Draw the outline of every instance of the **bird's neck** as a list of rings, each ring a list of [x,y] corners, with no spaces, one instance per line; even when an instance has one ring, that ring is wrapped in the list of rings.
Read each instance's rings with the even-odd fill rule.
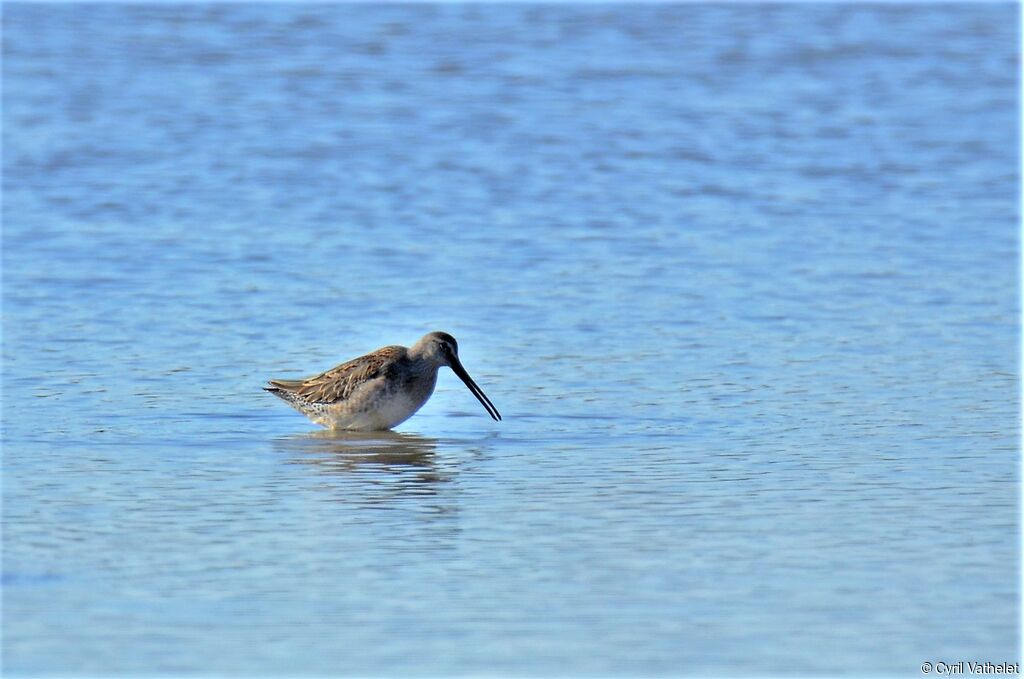
[[[429,349],[429,345],[422,345],[418,343],[408,349],[407,356],[417,370],[432,370],[436,371],[440,366],[436,355],[432,355]]]
[[[430,360],[430,358],[421,354],[417,354],[410,350],[407,358],[409,362],[410,372],[419,377],[430,375],[435,376],[440,366],[434,361]]]

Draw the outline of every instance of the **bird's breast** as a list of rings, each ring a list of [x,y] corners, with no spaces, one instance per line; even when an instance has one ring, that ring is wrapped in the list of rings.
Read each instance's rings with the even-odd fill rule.
[[[436,370],[432,373],[410,376],[402,381],[395,380],[386,385],[382,385],[361,395],[360,404],[347,410],[343,417],[338,417],[332,425],[338,428],[369,430],[389,429],[405,421],[420,409],[432,394],[436,381]]]

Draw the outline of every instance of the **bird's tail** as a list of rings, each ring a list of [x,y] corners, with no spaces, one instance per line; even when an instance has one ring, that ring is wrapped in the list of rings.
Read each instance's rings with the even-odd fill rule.
[[[269,379],[268,382],[269,386],[263,388],[267,391],[274,392],[280,391],[291,392],[296,390],[304,384],[304,380]]]

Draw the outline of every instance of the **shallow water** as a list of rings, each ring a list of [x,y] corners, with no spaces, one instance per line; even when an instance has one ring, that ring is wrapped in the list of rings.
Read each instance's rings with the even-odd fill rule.
[[[1014,661],[1020,657],[1017,9],[1012,5],[570,5],[8,5],[4,5],[3,492],[3,660],[5,675],[605,675],[883,674],[918,676],[922,661]],[[267,377],[309,374],[384,344],[412,342],[434,328],[456,335],[464,363],[505,417],[496,424],[448,370],[430,402],[397,432],[340,437],[321,432],[260,388]]]

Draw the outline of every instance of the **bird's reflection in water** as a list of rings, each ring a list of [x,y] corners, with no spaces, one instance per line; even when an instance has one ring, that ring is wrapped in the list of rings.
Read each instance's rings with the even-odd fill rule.
[[[387,431],[373,432],[337,432],[324,430],[278,439],[275,446],[288,452],[291,462],[311,466],[322,474],[334,477],[336,482],[329,485],[343,492],[340,497],[363,504],[375,504],[400,498],[431,496],[438,494],[438,485],[449,481],[455,470],[452,466],[439,463],[436,452],[439,440],[414,434]]]
[[[429,466],[436,449],[438,440],[413,434],[388,431],[364,432],[340,432],[325,430],[319,430],[278,440],[282,447],[290,450],[309,454],[321,463],[329,467],[338,466],[344,471],[361,464],[401,465],[412,466]]]

